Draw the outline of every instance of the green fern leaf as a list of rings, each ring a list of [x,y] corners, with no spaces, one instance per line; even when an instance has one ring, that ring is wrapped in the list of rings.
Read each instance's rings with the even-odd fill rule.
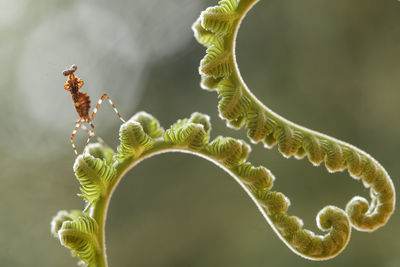
[[[286,213],[288,208],[290,205],[290,201],[283,193],[274,191],[269,191],[263,188],[257,188],[257,189],[254,193],[262,207],[266,209],[268,215],[274,215],[284,213]]]
[[[329,172],[333,172],[340,171],[346,168],[345,161],[345,160],[342,147],[338,144],[325,140],[324,139],[321,143],[325,154],[325,163],[326,167]]]
[[[344,150],[344,154],[345,160],[347,164],[348,168],[348,170],[351,176],[357,179],[360,177],[363,170],[362,158],[361,157],[359,153],[348,147],[345,147]]]
[[[140,123],[142,127],[144,132],[152,138],[154,139],[159,138],[163,136],[164,130],[160,125],[159,121],[150,114],[146,112],[142,111],[137,113],[129,120],[134,121],[136,121]]]
[[[72,221],[82,215],[82,211],[78,210],[73,210],[69,212],[64,210],[62,210],[58,212],[56,216],[54,216],[51,222],[51,232],[54,237],[58,238],[58,232],[61,228],[63,223],[66,221]]]
[[[228,77],[232,71],[232,67],[230,62],[232,54],[230,51],[225,50],[223,40],[216,40],[213,45],[208,48],[206,52],[206,56],[201,60],[199,69],[200,73],[204,75],[211,76],[215,79],[222,77]]]
[[[193,112],[195,113],[192,113],[190,119],[189,117],[189,122],[190,122],[203,125],[203,128],[209,138],[209,136],[211,131],[211,127],[210,118],[208,115],[197,112]],[[208,142],[208,138],[207,141],[205,142]]]
[[[302,135],[301,133],[295,130],[293,130],[290,126],[284,125],[282,125],[277,127],[274,133],[274,137],[278,142],[279,147],[279,151],[286,157],[289,157],[297,152],[301,145]]]
[[[245,115],[250,108],[250,100],[243,93],[240,87],[234,86],[232,82],[226,79],[219,83],[218,92],[220,100],[218,104],[218,108],[220,116],[228,120],[235,120],[239,117]]]
[[[298,159],[303,159],[307,154],[307,153],[302,146],[296,151],[296,154],[294,156]]]
[[[273,185],[273,183],[275,179],[273,175],[264,167],[262,166],[258,167],[254,167],[251,163],[247,162],[246,162],[242,164],[241,164],[236,167],[237,174],[246,185],[256,187],[254,188],[259,188],[263,190],[270,190]]]
[[[272,133],[274,127],[272,121],[273,120],[268,120],[263,112],[257,109],[253,108],[247,112],[247,123],[246,127],[248,130],[247,136],[255,143],[259,143],[258,142],[263,140],[271,133]]]
[[[153,147],[155,141],[144,131],[142,124],[134,120],[129,120],[129,121],[120,126],[120,144],[117,150],[119,154],[116,159],[121,160],[128,158],[136,158],[140,156],[143,152]],[[142,114],[144,116],[137,116],[143,121],[147,131],[153,135],[157,136],[162,133],[159,127],[156,127],[155,122],[151,120],[146,121],[150,124],[145,123],[146,117]]]
[[[210,47],[216,40],[220,38],[219,36],[214,33],[210,31],[205,29],[201,24],[201,18],[199,17],[192,26],[192,28],[195,37],[198,42],[206,47]]]
[[[85,149],[85,150],[84,154],[88,154],[93,156],[94,157],[99,159],[104,160],[107,165],[111,165],[114,161],[114,157],[115,153],[110,147],[106,147],[99,143],[90,143]]]
[[[216,89],[217,89],[218,86],[222,79],[222,77],[217,78],[211,77],[213,76],[201,75],[201,82],[200,84],[201,88],[205,89],[206,90],[212,91]]]
[[[318,166],[324,159],[324,154],[322,149],[321,148],[320,139],[312,135],[305,135],[304,139],[303,140],[303,147],[306,152],[308,156],[309,161],[316,166]]]
[[[230,35],[233,23],[237,17],[235,12],[238,5],[237,0],[223,0],[218,2],[219,5],[214,7],[210,7],[201,13],[201,26],[205,29],[214,33],[218,35]]]
[[[207,151],[219,161],[229,168],[237,167],[240,164],[244,163],[247,158],[248,154],[251,150],[249,146],[242,140],[237,140],[233,138],[219,136],[211,142],[206,148]]]
[[[295,251],[301,255],[307,255],[315,259],[322,260],[334,257],[344,249],[350,238],[351,228],[349,219],[344,211],[334,206],[327,206],[318,213],[317,220],[318,228],[324,231],[329,231],[329,233],[323,236],[319,236],[310,231],[302,229],[295,231],[281,231],[285,239]]]
[[[274,134],[273,132],[266,136],[266,138],[264,140],[264,146],[268,148],[270,148],[274,147],[277,143],[277,141],[275,137],[274,138]]]
[[[236,129],[240,129],[246,122],[246,115],[244,114],[239,115],[239,116],[232,120],[227,120],[226,122],[228,127]]]
[[[115,174],[116,172],[114,167],[110,165],[106,164],[104,160],[96,158],[90,155],[80,155],[76,160],[74,167],[75,174],[77,178],[81,185],[81,192],[80,196],[87,200],[90,203],[94,203],[105,193],[107,185],[115,178]]]
[[[194,150],[200,150],[208,140],[208,136],[204,130],[203,125],[197,123],[193,123],[185,122],[182,126],[182,121],[178,121],[176,125],[174,125],[164,133],[164,141],[175,144],[180,147],[187,147]]]
[[[189,119],[185,119],[179,120],[170,127],[164,134],[164,141],[175,144],[180,147],[186,147],[195,150],[200,150],[207,143],[209,139],[209,134],[211,130],[211,124],[208,115],[200,114],[202,113],[194,112]]]
[[[64,221],[61,228],[58,232],[59,239],[62,245],[72,250],[75,255],[77,256],[90,267],[95,267],[95,261],[99,246],[97,238],[98,226],[94,219],[87,215],[83,214],[76,218],[71,221],[70,220]]]

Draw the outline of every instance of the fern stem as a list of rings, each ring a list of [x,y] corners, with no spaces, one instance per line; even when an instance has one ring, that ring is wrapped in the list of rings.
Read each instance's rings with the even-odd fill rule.
[[[107,215],[108,208],[111,196],[111,194],[106,194],[105,196],[100,198],[96,204],[91,208],[90,215],[93,219],[95,219],[98,225],[98,234],[97,234],[99,245],[99,250],[96,256],[95,263],[96,261],[96,267],[108,267],[106,250],[105,235],[105,227]]]

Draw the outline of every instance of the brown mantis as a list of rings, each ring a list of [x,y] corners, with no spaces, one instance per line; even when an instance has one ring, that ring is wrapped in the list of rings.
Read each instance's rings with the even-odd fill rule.
[[[75,108],[80,118],[76,123],[71,135],[70,140],[71,143],[76,156],[78,156],[78,152],[74,143],[75,134],[81,125],[89,134],[85,147],[87,146],[92,136],[96,138],[102,143],[104,144],[104,141],[94,133],[94,127],[93,120],[101,104],[106,97],[117,115],[122,122],[126,122],[121,116],[117,109],[108,95],[104,93],[99,100],[91,115],[89,115],[91,100],[88,94],[85,92],[78,91],[83,86],[84,82],[78,77],[74,74],[77,69],[77,65],[72,65],[71,67],[63,71],[63,75],[68,77],[64,85],[64,89],[70,92],[74,103]],[[89,124],[92,130],[87,129],[82,123],[85,122]]]

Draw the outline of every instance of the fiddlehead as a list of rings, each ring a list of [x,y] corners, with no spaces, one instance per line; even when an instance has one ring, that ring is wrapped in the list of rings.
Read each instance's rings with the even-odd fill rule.
[[[250,196],[268,221],[285,242],[289,242],[301,252],[305,251],[318,257],[322,257],[337,253],[344,248],[350,235],[350,224],[347,217],[342,210],[334,207],[329,207],[319,214],[319,224],[321,229],[330,231],[329,235],[317,236],[304,229],[300,219],[286,214],[290,202],[281,192],[271,191],[274,180],[273,175],[263,166],[256,167],[246,160],[250,152],[250,147],[242,140],[220,136],[209,142],[211,127],[209,117],[200,113],[193,113],[190,118],[179,120],[164,132],[155,118],[141,111],[120,127],[120,144],[115,155],[111,149],[98,144],[92,144],[77,158],[74,166],[75,174],[81,185],[82,196],[89,204],[84,212],[76,211],[69,212],[61,211],[53,219],[51,228],[54,236],[60,239],[61,244],[69,248],[88,266],[107,267],[105,253],[104,230],[107,208],[112,194],[120,180],[128,170],[141,161],[154,155],[167,152],[181,152],[190,153],[204,158],[220,166],[234,178]]]
[[[312,164],[318,165],[323,161],[329,173],[347,169],[350,175],[356,179],[361,179],[365,187],[370,188],[371,204],[364,198],[356,196],[346,205],[346,213],[337,208],[332,207],[324,208],[319,214],[317,218],[321,229],[331,228],[330,238],[343,244],[349,233],[346,227],[348,218],[355,229],[362,231],[372,231],[384,225],[394,211],[395,194],[393,184],[385,170],[379,163],[368,154],[349,144],[290,122],[272,111],[265,106],[253,95],[245,84],[240,74],[235,58],[235,42],[240,23],[248,11],[259,0],[220,1],[218,6],[206,9],[192,27],[196,38],[200,43],[207,47],[206,55],[200,62],[201,85],[204,89],[216,91],[220,100],[218,107],[220,116],[227,121],[228,126],[239,129],[244,126],[248,131],[248,137],[253,143],[263,142],[266,147],[272,147],[276,145],[283,156],[301,158],[307,157]],[[342,249],[330,250],[322,240],[313,242],[305,241],[298,242],[297,237],[313,236],[312,232],[302,231],[294,228],[288,238],[286,234],[278,230],[280,219],[270,215],[273,226],[282,239],[286,240],[289,247],[304,257],[312,259],[321,259],[333,257]]]
[[[74,166],[74,170],[77,178],[81,185],[81,192],[80,196],[87,200],[91,204],[97,201],[100,196],[105,192],[105,189],[109,183],[115,176],[115,168],[107,163],[104,159],[95,158],[94,156],[90,155],[82,155],[77,158]]]
[[[185,119],[183,120],[179,120],[168,129],[164,134],[164,140],[169,143],[173,144],[179,147],[188,148],[195,150],[200,150],[203,146],[210,139],[204,128],[203,124],[197,123],[189,119]]]
[[[52,225],[52,232],[54,236],[59,238],[62,245],[70,249],[73,256],[79,257],[88,267],[96,267],[97,257],[101,251],[99,251],[99,246],[97,237],[98,231],[98,227],[96,221],[89,216],[79,211],[74,210],[69,213],[66,211],[61,211],[53,218]]]

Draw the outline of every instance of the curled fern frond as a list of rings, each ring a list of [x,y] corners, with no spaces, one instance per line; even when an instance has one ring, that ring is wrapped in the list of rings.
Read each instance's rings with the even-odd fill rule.
[[[117,157],[118,159],[131,158],[139,157],[143,152],[151,148],[154,144],[154,139],[145,132],[141,123],[132,119],[124,123],[120,128],[120,145],[117,150],[119,154]],[[151,123],[155,122],[149,119],[149,124],[143,124],[146,126],[146,130],[150,132],[152,135],[157,136],[162,133],[159,127],[153,129]],[[145,116],[141,116],[142,120],[144,120]],[[158,125],[153,125],[154,128]],[[151,131],[157,129],[153,132]]]
[[[354,228],[361,231],[372,231],[382,226],[387,222],[394,210],[395,202],[394,186],[389,176],[381,165],[368,154],[346,143],[325,135],[300,126],[285,119],[268,109],[253,95],[244,83],[237,66],[234,53],[236,37],[240,23],[248,11],[258,0],[244,0],[230,6],[221,7],[231,1],[220,1],[221,6],[209,8],[201,14],[203,31],[213,32],[216,39],[206,52],[206,56],[201,60],[199,69],[202,77],[202,88],[212,90],[216,88],[220,99],[218,109],[221,117],[225,119],[228,125],[238,129],[245,125],[248,131],[248,136],[252,142],[256,143],[262,141],[266,147],[271,148],[277,144],[282,155],[286,157],[294,156],[299,159],[306,157],[312,164],[317,165],[323,162],[329,172],[341,171],[347,168],[351,176],[362,181],[365,187],[370,188],[371,203],[363,198],[356,196],[346,206],[347,217]],[[330,235],[333,239],[337,238],[338,246],[331,244],[323,238],[313,239],[313,233],[304,230],[299,236],[305,235],[297,241],[302,243],[302,248],[296,248],[296,244],[287,243],[291,248],[306,257],[312,259],[325,259],[337,254],[345,244],[347,239],[338,237],[333,229]],[[268,211],[273,210],[278,207],[280,212],[285,210],[284,199],[281,195],[252,186],[248,186],[250,190]],[[342,218],[343,211],[335,208],[329,208],[329,214],[340,214],[331,218],[340,218],[342,223],[332,224],[333,228],[343,228],[344,236],[348,236],[350,232],[347,228],[347,219]],[[316,243],[325,245],[325,252],[321,252],[322,247]],[[202,32],[197,22],[196,31]],[[282,217],[283,222],[286,223],[287,217]],[[225,18],[228,23],[223,23]],[[213,38],[208,36],[208,41]]]
[[[271,121],[269,123],[265,114],[261,111],[257,109],[252,108],[249,110],[247,110],[247,123],[246,128],[248,129],[248,133],[247,134],[250,139],[252,142],[257,143],[260,141],[262,141],[273,131],[274,125]],[[240,124],[239,127],[235,127],[239,129],[241,125]],[[242,120],[245,120],[244,116]]]
[[[208,48],[206,56],[201,61],[199,70],[202,77],[202,87],[209,90],[217,90],[220,100],[218,107],[221,117],[225,119],[228,125],[238,129],[245,126],[251,141],[255,143],[262,141],[266,147],[278,146],[281,153],[284,157],[308,158],[312,164],[317,165],[324,161],[328,171],[333,172],[348,169],[351,176],[362,181],[365,187],[370,189],[371,203],[359,196],[354,197],[346,206],[346,211],[333,206],[324,207],[317,215],[317,226],[327,234],[319,235],[303,228],[303,223],[300,218],[287,214],[291,202],[282,192],[272,191],[274,177],[264,166],[256,167],[246,160],[251,148],[242,140],[219,136],[209,144],[211,125],[208,116],[200,113],[193,113],[189,119],[179,120],[165,131],[156,119],[144,112],[140,112],[120,127],[120,144],[116,152],[102,145],[91,145],[77,158],[74,166],[75,174],[81,185],[82,197],[89,202],[90,210],[68,212],[60,211],[53,219],[51,226],[52,234],[58,237],[63,245],[67,247],[89,267],[107,267],[105,254],[104,235],[107,207],[116,186],[127,171],[141,161],[152,156],[165,152],[188,152],[207,159],[224,169],[244,188],[278,236],[296,253],[308,259],[321,260],[332,258],[342,251],[348,243],[352,227],[361,231],[372,231],[384,225],[394,211],[395,195],[393,184],[384,168],[368,154],[344,142],[297,125],[276,114],[263,105],[248,89],[240,75],[234,55],[236,34],[241,21],[250,8],[260,0],[221,0],[218,6],[209,8],[203,12],[193,26],[197,40]]]
[[[91,155],[96,158],[103,160],[104,160],[107,165],[111,165],[112,164],[114,160],[113,158],[115,154],[115,153],[110,147],[106,147],[103,145],[99,143],[91,143],[86,147],[84,153],[82,154],[87,154]]]
[[[52,222],[52,233],[60,239],[63,245],[68,246],[87,266],[106,266],[104,239],[104,226],[107,207],[115,187],[128,169],[144,159],[163,152],[188,152],[208,159],[224,169],[236,179],[251,197],[272,227],[289,246],[297,253],[317,259],[329,258],[342,249],[347,244],[350,228],[347,217],[340,217],[337,213],[344,214],[344,211],[333,212],[323,211],[318,218],[323,229],[330,232],[324,236],[318,236],[307,230],[303,230],[301,220],[295,216],[286,215],[291,202],[284,194],[271,190],[275,178],[264,166],[256,167],[246,160],[251,148],[242,140],[220,136],[208,143],[211,127],[209,116],[196,112],[187,119],[179,120],[163,133],[163,138],[154,138],[151,148],[144,149],[147,142],[140,141],[145,139],[137,137],[150,134],[158,137],[160,126],[151,115],[142,112],[136,115],[129,121],[120,127],[121,141],[118,152],[122,152],[128,148],[135,151],[135,157],[125,157],[120,154],[113,155],[112,150],[96,144],[88,147],[85,155],[81,155],[76,159],[75,168],[76,176],[81,183],[84,196],[91,204],[88,214],[84,212],[59,212]],[[362,201],[348,208],[357,220],[361,218],[365,207]],[[375,181],[374,191],[379,192],[385,188],[385,183]],[[365,165],[363,172],[366,177],[370,177],[369,173],[373,170]],[[343,155],[351,155],[344,149]],[[114,160],[110,165],[106,162],[110,160]]]
[[[239,165],[238,165],[235,170],[237,174],[240,178],[243,183],[254,190],[255,188],[259,188],[262,190],[270,190],[273,185],[273,183],[275,179],[273,175],[266,168],[262,166],[258,167],[254,167],[251,163],[247,162],[244,163]]]
[[[82,215],[82,211],[78,210],[73,210],[69,212],[64,210],[60,210],[53,218],[51,222],[51,232],[54,237],[58,238],[58,232],[61,228],[63,223],[66,221],[72,221]]]
[[[59,238],[62,245],[68,248],[78,257],[90,267],[95,267],[96,265],[95,260],[98,253],[99,244],[97,238],[98,226],[95,220],[89,216],[84,214],[82,214],[76,218],[72,220],[68,220],[64,221],[58,233]]]
[[[221,82],[222,78],[215,78],[211,76],[203,75],[201,75],[201,84],[200,82],[201,88],[202,88],[206,90],[212,91],[216,89],[217,89],[219,83]]]
[[[189,148],[193,150],[198,150],[202,149],[205,144],[209,142],[209,134],[211,130],[211,126],[208,115],[205,115],[198,112],[193,113],[189,119],[179,120],[170,127],[164,134],[164,140],[180,147],[185,147]]]
[[[322,149],[321,146],[319,138],[318,138],[311,134],[306,134],[303,140],[303,148],[306,153],[307,153],[309,161],[316,166],[318,166],[324,159],[324,154]]]
[[[239,116],[245,116],[247,111],[250,107],[250,101],[247,96],[243,95],[241,88],[236,86],[230,81],[227,78],[219,83],[218,88],[218,92],[220,100],[218,106],[219,112],[222,117],[231,120],[236,120]]]
[[[115,177],[116,169],[112,166],[107,164],[106,161],[89,155],[80,155],[77,159],[74,166],[75,175],[81,185],[81,192],[80,196],[87,200],[89,203],[93,203],[97,201],[102,195],[106,193],[107,186]]]
[[[290,201],[283,193],[275,191],[269,191],[264,188],[255,188],[256,190],[253,189],[252,193],[256,198],[261,206],[265,209],[267,215],[274,215],[284,213],[286,213],[290,205]],[[275,228],[275,224],[273,227]]]
[[[340,145],[334,142],[330,142],[329,140],[322,140],[322,149],[324,150],[325,158],[324,160],[325,162],[326,167],[328,171],[333,172],[340,171],[346,168],[345,161],[342,148]]]
[[[352,224],[357,230],[364,231],[372,231],[379,227],[384,225],[393,212],[394,208],[395,194],[393,188],[392,180],[388,180],[386,171],[370,159],[364,159],[364,167],[361,175],[361,179],[366,186],[371,188],[370,193],[372,200],[371,204],[364,198],[357,196],[352,199],[346,206],[346,210],[350,218]]]
[[[302,133],[286,125],[281,125],[277,127],[273,133],[274,137],[278,142],[279,146],[279,150],[284,156],[289,157],[297,152],[301,145],[302,135]]]
[[[215,33],[217,35],[227,35],[231,33],[233,23],[237,17],[236,14],[236,10],[238,6],[237,0],[222,0],[218,2],[219,5],[214,7],[210,7],[201,13],[201,26],[208,31]]]
[[[144,132],[149,136],[154,139],[159,138],[163,136],[164,130],[160,125],[159,121],[147,112],[142,111],[137,113],[129,120],[134,121],[136,121],[140,123],[142,127]]]
[[[203,128],[207,135],[206,142],[208,142],[208,139],[211,131],[211,127],[210,118],[208,115],[197,112],[193,112],[195,113],[192,113],[189,119],[189,122],[203,125]]]
[[[229,76],[232,71],[231,58],[233,54],[229,51],[225,50],[224,44],[222,40],[217,39],[213,44],[213,45],[208,48],[206,52],[206,56],[201,60],[200,65],[200,72],[204,75],[211,76],[215,79],[222,77]]]
[[[192,26],[192,28],[195,37],[198,42],[206,47],[210,47],[213,43],[219,39],[220,37],[211,31],[208,30],[204,28],[203,27],[201,24],[201,18],[199,17]]]
[[[349,240],[351,232],[350,233],[351,228],[349,219],[344,211],[334,206],[327,206],[318,213],[317,218],[317,224],[319,229],[323,231],[329,231],[329,233],[323,236],[317,235],[310,231],[302,229],[301,228],[302,223],[294,218],[293,221],[286,219],[291,218],[285,216],[276,223],[278,225],[284,225],[280,230],[286,242],[293,248],[295,252],[302,256],[304,255],[308,255],[314,259],[321,260],[332,258],[339,254],[345,247]],[[287,229],[291,229],[288,232]]]
[[[202,148],[209,138],[204,129],[203,125],[197,123],[193,123],[187,122],[183,124],[179,121],[164,133],[164,141],[172,143],[180,147],[186,147],[190,148],[194,150],[199,150]]]
[[[251,150],[249,146],[242,140],[237,140],[233,138],[219,136],[211,142],[206,148],[207,151],[219,161],[229,168],[237,167],[240,164],[244,163],[248,156],[248,154]]]
[[[230,121],[226,121],[228,127],[237,129],[242,127],[246,122],[246,119],[245,114],[241,114],[243,115],[239,115],[236,119]]]
[[[301,219],[295,216],[290,216],[286,214],[291,202],[282,193],[271,191],[258,187],[250,187],[251,192],[259,202],[265,213],[271,225],[283,240],[296,254],[309,259],[320,260],[324,260],[335,257],[338,254],[345,248],[349,240],[351,233],[351,225],[347,214],[342,210],[333,206],[327,206],[318,213],[317,218],[317,224],[319,229],[323,231],[328,231],[327,235],[317,235],[310,231],[303,228],[303,223]]]

